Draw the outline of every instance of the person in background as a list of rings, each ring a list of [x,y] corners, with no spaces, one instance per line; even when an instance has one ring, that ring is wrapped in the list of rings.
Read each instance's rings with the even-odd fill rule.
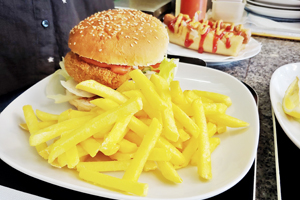
[[[114,8],[114,4],[113,0],[51,0],[47,1],[33,0],[25,0],[23,1],[11,0],[9,1],[0,1],[0,25],[1,29],[0,34],[0,112],[16,97],[29,87],[56,71],[59,67],[59,62],[70,50],[68,47],[68,39],[70,30],[83,19],[97,12]]]

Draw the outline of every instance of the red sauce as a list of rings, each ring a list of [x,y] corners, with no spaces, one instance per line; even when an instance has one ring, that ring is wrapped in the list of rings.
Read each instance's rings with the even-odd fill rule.
[[[99,62],[95,60],[83,57],[80,57],[80,59],[87,63],[98,66],[99,67],[106,68],[110,68],[111,71],[117,74],[123,75],[127,73],[131,70],[131,66],[116,65],[104,63]]]
[[[230,38],[226,38],[226,47],[227,49],[231,47],[231,45]]]
[[[215,34],[213,42],[212,53],[216,53],[217,49],[217,43],[221,38],[222,40],[223,35],[224,37],[225,32],[223,32],[219,35]]]
[[[168,27],[171,32],[174,33],[174,28],[176,20],[177,22],[177,17],[175,18],[169,23]]]
[[[194,41],[191,39],[189,39],[189,36],[190,32],[187,32],[184,44],[184,46],[188,48]]]
[[[204,41],[206,37],[210,30],[210,29],[209,27],[205,33],[201,35],[201,38],[199,44],[198,53],[203,53],[204,51],[203,47]]]

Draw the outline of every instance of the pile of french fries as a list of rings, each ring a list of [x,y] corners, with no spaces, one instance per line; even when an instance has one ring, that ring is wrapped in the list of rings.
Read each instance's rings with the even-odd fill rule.
[[[53,166],[60,168],[65,167],[77,170],[81,179],[103,187],[135,195],[147,196],[148,184],[137,182],[143,171],[159,170],[166,179],[175,183],[179,183],[183,181],[177,172],[181,168],[191,165],[197,166],[199,178],[208,180],[212,178],[211,163],[211,154],[220,143],[220,139],[216,136],[226,131],[227,127],[248,127],[248,123],[226,114],[226,110],[232,103],[230,97],[222,94],[197,90],[181,90],[178,80],[169,82],[157,74],[153,74],[149,80],[139,69],[129,72],[132,80],[124,83],[116,91],[92,80],[85,81],[78,84],[77,88],[103,97],[91,101],[95,106],[91,111],[87,112],[69,109],[59,114],[54,114],[38,110],[34,111],[31,105],[24,105],[23,110],[26,123],[19,125],[30,132],[29,143],[36,148],[37,152]],[[104,174],[109,171],[124,171],[123,177],[119,178]]]

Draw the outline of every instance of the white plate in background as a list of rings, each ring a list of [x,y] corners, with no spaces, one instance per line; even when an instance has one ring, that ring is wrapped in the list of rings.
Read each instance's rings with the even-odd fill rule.
[[[282,102],[285,92],[290,84],[295,80],[295,79],[297,75],[300,79],[300,63],[291,63],[293,64],[289,64],[282,66],[276,70],[273,74],[271,78],[270,85],[270,96],[273,109],[277,119],[282,128],[287,135],[295,145],[299,148],[300,148],[300,121],[296,119],[285,114],[282,107]]]
[[[212,180],[204,182],[198,179],[196,167],[191,166],[177,171],[183,180],[182,184],[173,184],[166,181],[159,177],[158,173],[151,172],[143,173],[139,179],[140,182],[149,184],[149,191],[147,197],[128,196],[123,194],[90,184],[79,179],[76,170],[62,169],[54,168],[38,155],[34,147],[29,146],[29,136],[27,132],[22,129],[17,125],[24,122],[22,107],[28,104],[32,105],[33,109],[39,109],[43,111],[58,114],[71,107],[66,103],[62,104],[54,104],[52,100],[46,98],[45,93],[45,89],[50,77],[41,81],[26,91],[16,99],[7,107],[3,111],[0,115],[0,158],[5,162],[14,168],[26,174],[38,179],[63,187],[78,191],[103,197],[119,199],[141,200],[166,199],[188,200],[208,198],[219,194],[227,190],[236,184],[244,177],[251,167],[255,158],[258,144],[259,132],[259,120],[258,111],[254,99],[249,91],[239,80],[228,74],[214,69],[181,63],[175,78],[180,81],[180,84],[183,90],[194,89],[204,90],[221,93],[230,96],[233,103],[228,109],[226,113],[250,123],[250,127],[239,129],[232,129],[228,128],[228,132],[219,135],[221,143],[212,154],[212,172],[213,176]],[[108,174],[121,178],[124,172],[112,172]]]

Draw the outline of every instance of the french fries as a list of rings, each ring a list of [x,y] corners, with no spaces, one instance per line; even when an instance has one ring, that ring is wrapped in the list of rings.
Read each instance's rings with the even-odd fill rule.
[[[23,110],[26,123],[21,123],[20,127],[30,132],[29,144],[36,147],[38,153],[50,163],[53,167],[77,169],[80,178],[97,185],[135,195],[146,196],[148,189],[147,183],[139,183],[138,181],[143,171],[150,171],[157,170],[168,180],[177,184],[184,181],[180,176],[179,170],[189,165],[196,166],[198,170],[199,181],[212,179],[212,167],[211,156],[213,152],[221,142],[217,135],[226,132],[227,128],[240,128],[250,126],[247,122],[226,114],[227,108],[232,105],[231,98],[225,95],[206,91],[194,90],[182,91],[178,81],[167,82],[163,77],[155,74],[149,80],[137,69],[129,73],[133,80],[125,83],[117,91],[90,80],[79,83],[76,88],[104,97],[90,101],[97,106],[90,111],[86,112],[69,109],[61,113],[53,114],[39,110],[35,113],[30,105],[23,106]],[[117,178],[104,173],[104,172],[124,171],[123,178]]]

